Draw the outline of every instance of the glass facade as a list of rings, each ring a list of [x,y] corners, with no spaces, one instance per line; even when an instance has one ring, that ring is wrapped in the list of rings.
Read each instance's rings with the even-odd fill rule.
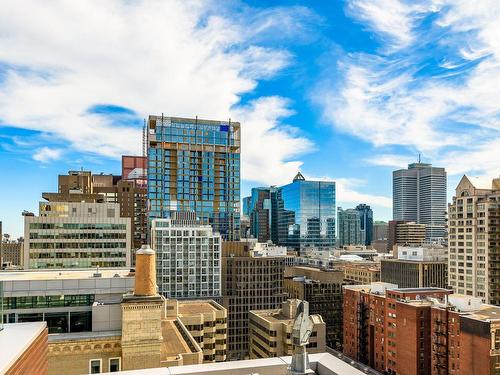
[[[306,181],[299,172],[292,183],[278,188],[273,198],[273,204],[274,208],[272,216],[277,225],[278,244],[295,248],[333,246],[335,245],[335,223],[336,219],[335,192],[335,182],[317,181]]]
[[[155,218],[170,218],[170,211],[193,211],[204,224],[210,224],[226,240],[239,240],[240,220],[240,124],[230,122],[150,116],[148,122],[148,209],[150,221]]]
[[[358,211],[360,218],[360,226],[362,237],[362,241],[361,239],[362,244],[367,246],[371,245],[373,238],[373,212],[369,205],[364,204],[360,204],[354,208]]]

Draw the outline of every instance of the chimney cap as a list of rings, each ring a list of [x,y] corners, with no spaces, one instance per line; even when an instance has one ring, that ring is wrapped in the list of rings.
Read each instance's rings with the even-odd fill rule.
[[[149,245],[142,245],[140,249],[136,252],[136,255],[144,254],[147,255],[153,255],[155,254],[154,249],[153,251]]]

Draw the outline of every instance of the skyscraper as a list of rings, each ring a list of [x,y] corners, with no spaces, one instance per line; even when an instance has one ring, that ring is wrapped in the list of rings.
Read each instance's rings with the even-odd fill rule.
[[[373,212],[369,205],[364,204],[360,204],[354,208],[358,211],[360,218],[360,226],[362,238],[362,243],[367,246],[372,244],[373,236]]]
[[[486,181],[471,177],[463,176],[456,189],[456,193],[449,207],[448,275],[449,283],[457,293],[470,295],[482,298],[484,302],[496,305],[500,304],[500,271],[499,267],[500,251],[500,178],[493,179],[493,181]]]
[[[160,218],[168,218],[171,211],[194,211],[203,224],[209,224],[226,240],[238,239],[240,234],[240,124],[236,122],[216,121],[159,116],[148,116],[148,191],[149,219]]]
[[[272,209],[272,199],[275,195],[276,189],[275,187],[259,187],[255,188],[252,188],[248,209],[250,222],[250,233],[251,237],[255,238],[260,242],[266,242],[271,240],[275,243],[277,239],[273,229],[272,218],[275,214]]]
[[[417,223],[426,225],[426,240],[436,240],[443,239],[445,235],[446,193],[447,184],[446,179],[447,176],[444,168],[432,167],[432,164],[418,163],[408,164],[408,169],[397,170],[393,172],[393,220],[404,221],[412,221]]]
[[[311,246],[319,247],[326,246],[335,246],[335,181],[307,181],[300,172],[294,178],[292,183],[279,187],[272,198],[273,221],[276,225],[277,244],[299,249]]]
[[[349,209],[343,210],[340,206],[338,209],[338,242],[339,246],[352,245],[359,245],[363,243],[363,238],[361,228],[361,220],[360,215],[358,210],[354,209]]]

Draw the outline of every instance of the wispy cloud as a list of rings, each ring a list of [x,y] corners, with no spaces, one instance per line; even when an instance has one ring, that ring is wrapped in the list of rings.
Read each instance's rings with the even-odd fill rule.
[[[422,151],[428,160],[443,164],[453,174],[472,172],[482,174],[500,171],[500,152],[497,146],[500,139],[500,107],[498,101],[500,94],[500,27],[496,15],[500,14],[500,2],[487,0],[478,2],[442,0],[415,2],[392,0],[376,2],[353,0],[349,2],[349,14],[363,22],[380,37],[383,48],[379,54],[352,53],[341,56],[334,67],[328,67],[330,75],[335,74],[335,80],[327,80],[318,85],[314,99],[321,107],[325,120],[337,128],[371,143],[380,149],[381,156],[374,155],[372,164],[395,167],[402,164],[401,156],[387,152],[386,147],[394,145],[404,146],[404,155]]]
[[[46,163],[57,160],[61,157],[62,152],[60,149],[56,149],[47,147],[43,147],[36,150],[33,155],[33,159],[40,162],[45,163]]]
[[[233,120],[241,121],[245,130],[243,163],[248,166],[243,172],[245,178],[259,180],[272,172],[261,169],[287,170],[295,162],[288,159],[307,150],[311,142],[279,126],[288,111],[286,100],[275,98],[262,98],[247,106],[240,107],[241,96],[254,90],[260,80],[273,78],[288,65],[293,57],[286,50],[265,45],[266,34],[284,25],[289,38],[293,33],[292,25],[296,20],[297,28],[311,16],[303,7],[280,8],[274,12],[248,8],[249,17],[238,17],[224,12],[223,6],[215,2],[165,1],[99,1],[75,2],[55,1],[43,4],[37,1],[20,2],[7,0],[0,8],[0,67],[0,124],[39,131],[50,135],[52,139],[65,142],[76,151],[115,158],[124,153],[140,153],[142,116],[159,113],[225,120],[234,113]],[[261,149],[262,139],[269,139],[274,145],[266,149],[266,158],[273,161],[271,166],[264,165],[257,151]],[[260,108],[271,111],[264,116],[259,113]],[[51,158],[46,149],[39,157]],[[261,138],[252,135],[256,127]]]

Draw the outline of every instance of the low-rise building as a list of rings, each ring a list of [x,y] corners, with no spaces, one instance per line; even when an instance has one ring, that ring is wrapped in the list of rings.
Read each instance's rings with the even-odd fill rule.
[[[0,244],[1,260],[0,269],[18,269],[23,267],[24,260],[23,253],[23,242],[4,242]]]
[[[276,357],[294,354],[293,353],[292,332],[298,306],[301,301],[297,299],[290,299],[282,303],[282,309],[268,310],[258,310],[250,311],[249,316],[250,348],[250,358],[258,358]],[[309,315],[314,323],[307,348],[307,353],[318,353],[325,352],[326,348],[326,326],[320,314]]]
[[[343,265],[344,275],[344,279],[347,284],[369,284],[380,281],[380,264],[374,262],[371,264],[357,264],[354,262],[350,262]]]
[[[286,268],[283,284],[284,291],[288,293],[289,297],[307,301],[309,304],[309,312],[312,314],[320,314],[326,324],[326,340],[327,346],[336,349],[341,349],[342,345],[342,285],[344,285],[344,272],[340,269],[332,269],[328,270],[309,267],[297,266]]]

